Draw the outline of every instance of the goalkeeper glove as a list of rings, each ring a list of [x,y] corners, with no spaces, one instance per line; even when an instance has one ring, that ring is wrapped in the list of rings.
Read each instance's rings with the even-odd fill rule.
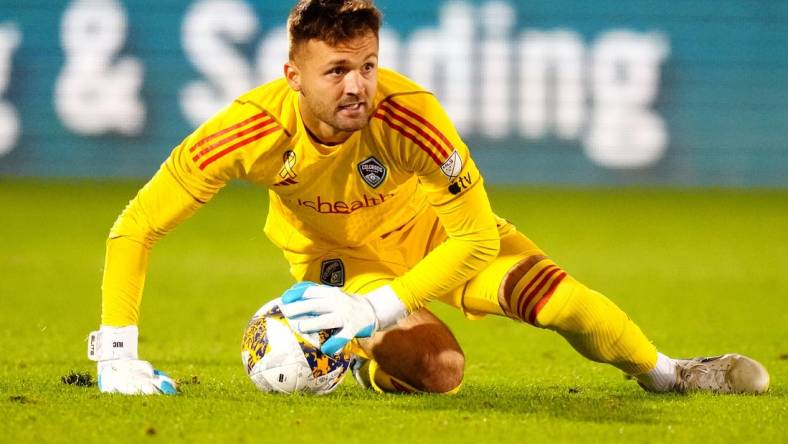
[[[138,330],[136,326],[117,327],[101,326],[99,330],[90,333],[88,341],[88,358],[97,362],[98,386],[100,391],[106,393],[137,394],[177,394],[176,382],[163,373],[154,369],[149,362],[137,359]]]
[[[389,286],[383,286],[363,296],[348,294],[338,288],[307,282],[299,282],[289,289],[282,295],[281,311],[294,325],[300,331],[308,333],[331,329],[340,329],[322,344],[321,352],[331,355],[338,353],[353,337],[370,337],[375,331],[384,329],[395,324],[408,314],[405,306]]]

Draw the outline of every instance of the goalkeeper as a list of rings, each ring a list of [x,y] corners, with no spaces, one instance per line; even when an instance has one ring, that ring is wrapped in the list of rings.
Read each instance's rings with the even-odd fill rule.
[[[657,350],[636,324],[608,298],[578,282],[510,223],[492,213],[480,171],[435,96],[398,73],[378,67],[380,14],[370,0],[299,0],[288,18],[289,60],[284,66],[284,77],[249,91],[212,117],[176,147],[151,180],[139,191],[114,224],[108,240],[102,290],[101,330],[91,334],[89,356],[98,362],[99,387],[102,392],[139,393],[175,393],[171,380],[138,358],[137,343],[139,310],[150,250],[155,242],[210,200],[230,179],[242,179],[268,188],[271,201],[264,232],[283,252],[295,280],[317,283],[296,285],[283,296],[282,310],[303,332],[337,327],[339,331],[322,346],[330,354],[346,346],[359,356],[353,372],[362,384],[378,391],[452,393],[460,387],[464,369],[463,352],[447,326],[423,307],[429,300],[442,300],[472,317],[494,314],[557,332],[586,358],[615,366],[636,379],[647,390],[658,392],[708,391],[722,393],[763,393],[768,387],[769,375],[757,361],[736,354],[676,361]]]

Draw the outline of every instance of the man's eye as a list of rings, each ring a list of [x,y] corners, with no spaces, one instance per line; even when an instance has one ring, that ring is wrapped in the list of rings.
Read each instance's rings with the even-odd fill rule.
[[[340,75],[344,74],[344,69],[339,67],[335,67],[337,68],[333,68],[330,72],[330,74],[335,75]]]
[[[368,72],[373,70],[375,66],[373,63],[368,63],[364,65],[364,70]]]

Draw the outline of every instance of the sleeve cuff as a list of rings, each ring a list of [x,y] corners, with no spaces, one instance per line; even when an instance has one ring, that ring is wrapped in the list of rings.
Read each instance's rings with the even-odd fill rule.
[[[382,330],[394,325],[401,319],[405,318],[409,314],[405,305],[389,285],[385,285],[374,290],[366,294],[365,297],[373,308],[378,322],[378,329]]]
[[[102,361],[123,359],[138,360],[138,327],[134,325],[119,327],[101,326],[100,330],[91,332],[88,338],[88,358],[93,361]]]

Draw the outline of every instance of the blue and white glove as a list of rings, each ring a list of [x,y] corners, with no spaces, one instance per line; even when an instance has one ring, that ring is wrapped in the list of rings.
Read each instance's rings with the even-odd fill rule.
[[[97,362],[98,386],[100,391],[104,393],[118,393],[130,395],[143,394],[177,394],[177,387],[176,382],[162,372],[155,370],[149,362],[138,359],[137,353],[138,347],[138,330],[136,326],[117,327],[101,326],[100,330],[91,332],[88,338],[88,358]]]
[[[353,338],[370,337],[376,331],[390,327],[408,314],[406,307],[389,286],[383,286],[363,296],[348,294],[336,287],[321,285],[310,282],[299,282],[289,289],[283,294],[281,308],[282,312],[298,330],[307,333],[330,329],[340,329],[320,346],[323,353],[331,355],[338,353]]]

